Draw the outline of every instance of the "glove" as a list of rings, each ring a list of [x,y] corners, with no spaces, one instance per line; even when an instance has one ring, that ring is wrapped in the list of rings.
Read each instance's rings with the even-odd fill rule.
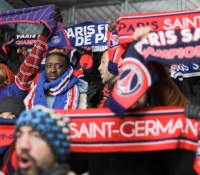
[[[87,96],[87,100],[88,106],[90,106],[92,98],[95,96],[98,90],[98,89],[95,83],[93,82],[91,82],[88,87]]]
[[[185,115],[189,118],[199,119],[198,120],[200,119],[200,105],[190,104],[189,105],[185,105],[184,109]]]
[[[87,93],[88,89],[88,82],[82,79],[79,79],[78,86],[81,94],[82,93]]]
[[[110,24],[108,26],[108,30],[111,32],[114,30],[119,22],[118,20],[112,20]]]

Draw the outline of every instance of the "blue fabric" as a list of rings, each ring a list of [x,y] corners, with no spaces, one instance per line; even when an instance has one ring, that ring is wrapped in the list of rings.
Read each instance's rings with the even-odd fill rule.
[[[166,39],[165,36],[161,35],[160,34],[155,32],[149,33],[149,35],[145,38],[138,42],[134,42],[130,44],[126,50],[126,51],[123,56],[123,62],[125,62],[125,60],[133,59],[137,59],[139,61],[145,66],[150,62],[158,62],[166,66],[170,66],[172,64],[177,64],[182,63],[186,64],[195,63],[199,64],[200,62],[199,45],[199,38],[197,38],[193,40],[188,42],[184,41],[184,34],[182,37],[182,30],[176,30],[173,34],[171,34],[170,39],[173,39],[173,43],[167,44],[167,42],[164,44],[156,44],[155,40],[154,43],[152,38],[152,36],[156,37],[156,41],[162,41]],[[119,115],[121,115],[124,111],[124,104],[122,103],[119,104],[120,93],[116,90],[113,96],[116,97],[112,99],[111,103],[116,103],[118,99],[118,104],[111,104],[110,102],[110,108]],[[131,105],[131,101],[135,100],[139,100],[138,99],[134,99],[131,96],[135,95],[136,93],[138,94],[141,92],[131,92],[130,90],[130,94],[126,94],[127,101],[129,100]],[[191,29],[190,33],[192,36],[195,35],[196,30],[199,30],[199,28],[194,28],[196,29]],[[122,68],[121,66],[122,72],[119,76],[122,75],[124,68],[122,62]],[[116,83],[117,85],[121,79],[119,77]],[[175,49],[178,52],[175,54],[173,54]],[[133,76],[130,82],[134,82]],[[128,108],[128,104],[125,109],[126,111]],[[118,105],[119,107],[117,108],[114,106]],[[151,78],[153,78],[152,74],[151,73]],[[150,36],[149,39],[148,41],[148,36]],[[167,31],[162,31],[165,32],[169,32]]]
[[[195,63],[200,63],[200,56],[198,52],[199,42],[199,38],[197,41],[183,42],[183,37],[181,34],[182,30],[176,30],[174,31],[174,35],[176,38],[176,42],[173,44],[169,44],[157,46],[150,43],[142,43],[144,41],[141,41],[142,44],[141,47],[141,51],[144,53],[148,48],[152,48],[152,51],[146,56],[148,57],[144,59],[146,63],[152,61],[158,62],[166,66],[168,66],[172,64],[177,64],[182,63],[186,64]],[[185,51],[184,50],[181,56],[180,57],[179,54],[178,54],[174,56],[174,55],[168,58],[166,58],[166,55],[168,54],[157,55],[155,54],[159,51],[169,51],[173,49],[180,49],[180,50],[184,49],[188,49],[189,48],[193,48],[195,53],[191,53],[191,50],[186,52],[191,54],[187,54],[187,55],[191,55],[187,58],[186,56]],[[194,34],[196,29],[191,29],[191,33],[190,33],[194,38]],[[162,36],[158,35],[157,34],[158,38],[159,36],[158,41],[165,39]],[[150,33],[149,35],[153,34],[154,33]],[[136,50],[139,50],[137,47]],[[196,50],[194,49],[197,48]]]
[[[13,166],[12,165],[12,161],[10,160],[9,159],[8,164],[7,166],[9,175],[14,175],[16,171],[15,170]]]
[[[40,75],[38,79],[37,85],[36,86],[35,95],[33,103],[34,106],[38,104],[40,104],[47,107],[47,103],[46,99],[45,92],[48,92],[49,89],[54,87],[58,85],[72,70],[72,67],[70,67],[61,77],[56,80],[52,82],[47,82],[45,72],[43,71]],[[65,102],[69,95],[68,93],[69,89],[70,89],[79,82],[79,80],[76,76],[72,75],[71,76],[70,80],[68,83],[62,90],[57,96],[56,94],[55,100],[53,104],[53,108],[56,109],[63,109],[66,104]]]
[[[48,41],[48,47],[50,48],[57,47],[61,47],[68,46],[69,44],[69,42],[65,33],[62,25],[60,22],[56,22],[52,13],[55,9],[56,8],[55,5],[47,5],[45,6],[40,6],[27,8],[15,9],[4,11],[1,12],[0,24],[2,25],[4,24],[23,23],[29,23],[38,24],[42,23],[49,28],[50,31],[52,35],[51,36]]]
[[[124,116],[124,114],[126,110],[123,106],[116,101],[115,102],[114,98],[110,97],[112,98],[109,98],[108,105],[111,110],[116,113],[119,117],[123,118]]]
[[[171,72],[171,77],[175,79],[183,80],[183,78],[187,78],[200,76],[200,71],[199,67],[200,68],[199,64],[194,63],[190,63],[188,64],[179,64],[178,63],[177,68],[176,70]]]
[[[84,22],[71,26],[65,27],[65,29],[68,35],[68,38],[70,42],[71,46],[81,50],[84,50],[87,54],[87,47],[91,47],[92,52],[103,51],[107,48],[106,38],[107,38],[106,34],[108,26],[108,23],[104,22],[92,21],[84,21]]]
[[[26,90],[22,90],[17,86],[15,82],[13,83],[12,84],[7,86],[1,90],[0,91],[0,100],[5,97],[10,96],[16,96],[23,99],[26,97],[28,91]]]

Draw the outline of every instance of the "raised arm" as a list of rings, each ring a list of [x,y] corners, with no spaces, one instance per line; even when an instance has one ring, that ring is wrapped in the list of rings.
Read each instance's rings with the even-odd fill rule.
[[[41,35],[39,37],[31,52],[27,57],[24,62],[21,66],[19,71],[15,79],[15,81],[17,85],[20,89],[24,90],[28,89],[31,83],[35,76],[39,71],[40,65],[42,60],[42,56],[45,52],[46,51],[45,47],[47,40],[48,36],[49,38],[50,33],[49,29],[44,25],[44,28]],[[61,21],[63,20],[62,17],[61,12],[57,9],[53,12],[54,14],[54,20],[63,22]]]

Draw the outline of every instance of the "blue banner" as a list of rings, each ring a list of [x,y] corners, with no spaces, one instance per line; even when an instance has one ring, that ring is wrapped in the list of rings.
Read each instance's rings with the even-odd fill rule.
[[[86,47],[91,47],[92,51],[92,52],[103,51],[106,49],[107,49],[107,42],[106,44],[107,39],[107,35],[106,35],[108,27],[108,23],[103,22],[91,21],[86,21],[72,26],[66,27],[65,28],[68,38],[72,47],[79,49]]]

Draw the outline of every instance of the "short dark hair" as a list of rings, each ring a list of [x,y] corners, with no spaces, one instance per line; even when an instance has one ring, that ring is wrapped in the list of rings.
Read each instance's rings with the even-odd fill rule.
[[[49,50],[46,56],[46,58],[50,56],[51,55],[56,54],[61,56],[65,58],[66,58],[67,64],[68,67],[70,64],[70,59],[68,55],[68,53],[65,49],[61,48],[55,48],[50,50]]]

